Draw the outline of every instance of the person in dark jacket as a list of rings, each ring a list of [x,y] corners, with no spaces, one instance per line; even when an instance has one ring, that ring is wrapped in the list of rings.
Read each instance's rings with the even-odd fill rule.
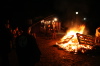
[[[41,53],[38,47],[35,37],[30,34],[30,31],[29,26],[25,26],[24,28],[23,26],[23,33],[19,36],[17,37],[15,41],[16,47],[16,53],[18,57],[18,59],[20,66],[33,66],[38,62],[40,61],[40,57]]]
[[[6,28],[5,24],[7,23],[3,22],[1,23],[0,24],[0,51],[1,61],[1,65],[0,66],[9,66],[10,64],[9,65],[9,60],[8,57],[9,59],[9,54],[11,50],[11,47],[12,35],[11,31],[7,28]]]

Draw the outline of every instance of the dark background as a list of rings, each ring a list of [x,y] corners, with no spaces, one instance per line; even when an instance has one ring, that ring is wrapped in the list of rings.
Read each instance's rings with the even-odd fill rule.
[[[9,19],[12,24],[15,25],[19,24],[23,24],[24,22],[23,20],[30,18],[32,18],[32,19],[39,16],[48,16],[54,14],[56,14],[62,22],[63,24],[66,20],[66,18],[65,18],[67,13],[71,13],[67,11],[69,10],[67,9],[72,9],[75,7],[72,5],[76,4],[74,5],[81,7],[79,8],[84,8],[82,7],[81,6],[87,4],[86,6],[89,8],[85,8],[82,10],[80,10],[88,13],[86,14],[88,21],[86,23],[89,29],[90,31],[91,29],[90,33],[93,34],[95,33],[95,29],[100,26],[100,21],[99,23],[100,16],[99,18],[100,13],[99,6],[99,1],[95,0],[91,1],[92,0],[80,0],[82,1],[78,0],[29,0],[25,1],[13,0],[4,0],[0,2],[0,19],[2,23],[2,20],[6,20]],[[85,3],[83,4],[80,6],[79,4],[81,3]]]

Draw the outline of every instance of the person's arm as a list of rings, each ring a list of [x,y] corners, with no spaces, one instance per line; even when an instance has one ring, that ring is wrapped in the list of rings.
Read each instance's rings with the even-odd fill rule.
[[[32,41],[31,39],[32,43],[32,49],[36,54],[41,55],[41,52],[36,41],[35,37],[32,37]]]

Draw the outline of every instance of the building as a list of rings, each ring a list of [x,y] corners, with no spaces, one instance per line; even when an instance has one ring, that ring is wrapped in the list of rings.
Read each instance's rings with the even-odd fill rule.
[[[48,27],[52,30],[53,29],[57,29],[57,31],[60,31],[61,29],[61,23],[58,18],[52,15],[50,16],[49,16],[45,18],[40,21],[41,25],[40,23],[40,30],[43,32],[45,32]]]

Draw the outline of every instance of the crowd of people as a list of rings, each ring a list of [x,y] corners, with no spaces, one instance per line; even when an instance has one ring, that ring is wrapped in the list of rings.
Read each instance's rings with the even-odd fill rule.
[[[16,28],[11,28],[13,27],[9,24],[11,23],[4,22],[0,22],[0,50],[1,64],[0,66],[10,66],[8,57],[10,53],[12,50],[16,50],[17,58],[18,56],[19,65],[22,66],[26,65],[29,66],[34,66],[35,64],[35,63],[39,62],[41,54],[40,49],[39,51],[38,45],[36,41],[36,33],[35,31],[31,31],[32,26],[27,24],[24,25],[19,27],[19,26],[14,27]],[[46,40],[47,39],[56,39],[56,37],[57,29],[55,28],[51,28],[49,24],[46,28],[45,33]]]
[[[45,28],[45,29],[41,27],[41,34],[44,34],[47,40],[48,39],[56,39],[57,37],[57,32],[58,32],[57,28],[54,28],[49,25]]]
[[[16,28],[12,30],[10,24],[5,22],[0,22],[0,50],[1,64],[0,66],[10,66],[8,57],[10,52],[14,49],[16,50],[17,58],[18,56],[19,65],[22,66],[26,65],[27,66],[34,66],[35,64],[35,63],[39,62],[41,54],[40,49],[39,51],[38,45],[36,41],[36,37],[32,34],[31,33],[31,26],[27,25],[22,26],[21,28],[17,27]]]

